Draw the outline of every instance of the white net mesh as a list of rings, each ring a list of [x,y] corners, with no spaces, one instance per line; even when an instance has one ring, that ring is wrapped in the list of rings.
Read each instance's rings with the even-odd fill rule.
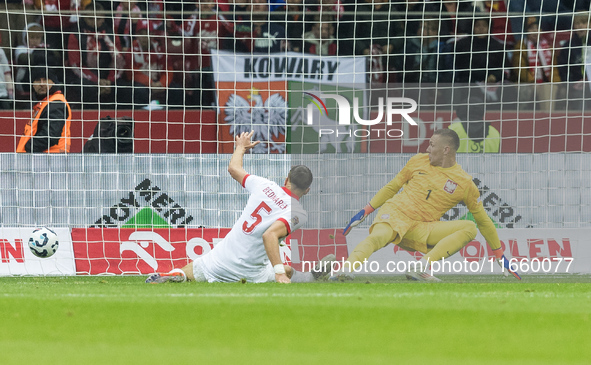
[[[293,162],[308,163],[317,178],[305,204],[311,217],[306,228],[337,232],[404,164],[412,154],[425,151],[434,129],[453,128],[462,137],[460,163],[475,179],[490,217],[502,228],[589,228],[591,127],[588,112],[591,85],[589,81],[589,1],[428,1],[358,1],[320,0],[316,2],[218,1],[8,1],[0,5],[1,67],[4,79],[0,80],[0,226],[6,228],[44,225],[74,229],[92,227],[231,228],[246,199],[225,171],[236,133],[254,129],[255,139],[263,141],[246,161],[246,169],[281,183]],[[60,144],[64,124],[46,122],[67,117],[67,111],[59,116],[42,114],[37,125],[43,133],[23,141],[22,136],[28,122],[36,119],[34,106],[45,96],[42,86],[31,84],[40,73],[62,91],[71,108],[69,154],[42,155],[16,154],[17,150],[40,152]],[[120,122],[125,117],[133,119],[133,151],[130,155],[78,154],[84,150],[98,152],[95,148],[126,150],[131,144],[120,128],[102,132],[94,127],[107,116]],[[326,253],[315,243],[307,249],[300,243],[299,257]],[[458,206],[443,219],[465,218],[466,207]],[[96,141],[97,133],[113,133],[111,139]],[[320,237],[319,231],[304,233]]]

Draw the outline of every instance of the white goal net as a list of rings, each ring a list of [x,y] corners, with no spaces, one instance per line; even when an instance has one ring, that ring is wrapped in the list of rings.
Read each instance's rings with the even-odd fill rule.
[[[247,196],[226,172],[235,134],[252,130],[262,143],[244,160],[247,171],[282,183],[292,164],[305,163],[316,175],[311,193],[302,200],[310,219],[282,253],[287,261],[315,260],[330,252],[346,258],[349,243],[342,233],[344,224],[417,153],[425,152],[434,129],[453,128],[462,140],[458,162],[473,176],[488,214],[503,233],[508,252],[525,257],[575,256],[591,223],[591,77],[589,1],[544,1],[536,8],[524,0],[492,1],[402,1],[302,0],[168,1],[89,1],[8,1],[0,5],[0,150],[0,274],[143,273],[170,268],[206,252],[225,235],[243,209]],[[42,225],[58,229],[65,247],[56,263],[36,260],[25,246],[31,230]],[[70,109],[42,108],[47,80],[66,98]],[[450,210],[442,219],[471,219],[465,205]],[[519,237],[511,247],[511,230],[522,230]],[[543,239],[540,251],[531,244]],[[368,230],[370,218],[358,230]]]

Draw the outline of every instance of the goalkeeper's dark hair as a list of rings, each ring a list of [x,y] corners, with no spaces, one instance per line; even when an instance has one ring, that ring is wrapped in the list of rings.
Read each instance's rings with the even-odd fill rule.
[[[293,187],[303,191],[307,190],[310,186],[313,180],[313,176],[312,173],[308,167],[304,165],[296,165],[291,168],[288,177]]]
[[[460,144],[460,140],[458,134],[454,131],[450,129],[438,129],[433,132],[433,135],[439,135],[447,139],[450,144],[450,148],[451,146],[454,151],[456,151],[459,149]]]

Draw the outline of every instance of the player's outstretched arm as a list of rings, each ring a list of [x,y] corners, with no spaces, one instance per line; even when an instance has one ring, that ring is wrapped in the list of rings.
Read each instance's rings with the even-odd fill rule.
[[[254,132],[255,131],[249,132],[244,132],[236,136],[235,141],[235,148],[229,164],[228,171],[233,178],[241,184],[248,173],[243,169],[243,157],[246,152],[251,149],[255,146],[261,142],[259,141],[251,142],[251,138]]]
[[[369,202],[366,206],[353,217],[352,217],[350,221],[343,231],[343,235],[348,235],[352,228],[358,225],[364,221],[366,217],[370,214],[375,210]]]
[[[512,274],[516,279],[521,280],[521,276],[517,273],[515,264],[511,264],[504,254],[498,235],[496,228],[493,223],[480,204],[478,209],[472,212],[479,229],[488,244],[491,248],[499,264],[503,270],[504,275]]]
[[[391,181],[380,189],[366,206],[353,217],[343,231],[345,236],[350,232],[352,228],[363,222],[365,218],[377,208],[381,207],[385,202],[393,197],[410,178],[412,174],[409,169],[405,166]]]
[[[281,283],[290,283],[290,279],[287,275],[281,259],[279,248],[279,240],[289,234],[286,225],[281,221],[275,221],[263,234],[263,241],[266,252],[271,264],[274,268],[275,272],[275,281]]]
[[[499,239],[497,230],[491,219],[487,214],[482,204],[482,202],[478,201],[480,194],[476,185],[472,184],[471,188],[466,190],[466,195],[464,198],[464,202],[472,214],[480,232],[495,255],[499,264],[503,269],[504,276],[508,276],[510,272],[516,279],[521,280],[520,276],[516,270],[516,265],[512,265],[505,256]]]

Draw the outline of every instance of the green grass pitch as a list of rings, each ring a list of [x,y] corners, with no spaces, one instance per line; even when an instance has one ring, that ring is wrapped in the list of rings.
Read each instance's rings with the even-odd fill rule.
[[[591,364],[591,279],[585,276],[565,276],[525,277],[521,283],[512,279],[468,276],[440,276],[446,282],[438,284],[410,283],[400,278],[359,278],[353,283],[272,284],[207,284],[201,283],[149,285],[142,283],[145,277],[128,276],[124,277],[9,277],[0,279],[0,365],[59,364],[340,364]]]

